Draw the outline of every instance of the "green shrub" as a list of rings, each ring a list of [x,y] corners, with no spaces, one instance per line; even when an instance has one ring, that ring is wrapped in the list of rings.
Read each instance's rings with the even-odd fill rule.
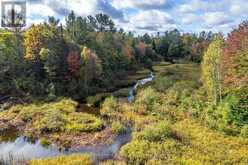
[[[117,111],[118,113],[118,104],[116,99],[112,96],[110,97],[105,99],[104,104],[103,102],[102,106],[100,110],[101,115],[110,117],[114,115]]]
[[[126,160],[129,164],[133,164],[140,165],[145,164],[146,161],[149,160],[150,155],[149,155],[148,151],[150,150],[150,145],[148,141],[132,141],[132,142],[128,144],[123,147],[122,147],[120,155],[126,159]]]
[[[181,152],[181,151],[178,145],[175,141],[171,140],[169,140],[163,143],[158,143],[150,142],[142,140],[135,140],[121,148],[120,155],[120,156],[124,158],[128,164],[141,165],[146,164],[151,160],[155,160],[158,162],[163,161],[165,165],[166,164],[172,164],[172,162],[174,162],[172,155],[176,156],[180,156]]]
[[[147,140],[152,142],[158,141],[162,141],[171,136],[172,132],[171,125],[167,122],[166,121],[150,126],[149,126],[142,131],[136,134],[135,137],[136,139],[141,140]]]
[[[168,105],[178,105],[179,101],[180,92],[177,91],[172,89],[168,89],[166,92],[165,98],[167,99],[164,99],[164,103],[166,103]]]
[[[180,81],[179,81],[175,83],[174,84],[172,87],[172,89],[179,92],[183,92],[187,94],[189,97],[195,89],[197,89],[198,86],[196,82],[188,80],[182,80]]]
[[[248,88],[242,88],[235,90],[231,92],[230,93],[227,98],[228,99],[230,100],[230,110],[229,119],[236,125],[241,126],[247,124],[248,124]]]
[[[40,140],[40,144],[45,147],[50,145],[52,143],[45,138],[41,138]]]
[[[154,88],[149,87],[145,89],[141,91],[140,91],[136,97],[135,103],[137,106],[141,106],[146,107],[146,110],[150,112],[150,111],[154,110],[153,107],[154,104],[159,103],[160,103],[161,99],[160,101],[160,94],[153,89]]]
[[[111,127],[114,132],[114,133],[118,134],[122,134],[126,132],[126,128],[121,122],[115,121],[117,122],[113,122],[111,126]]]
[[[208,111],[206,115],[206,120],[208,123],[212,128],[216,127],[219,130],[224,132],[229,135],[238,135],[240,132],[240,127],[247,124],[248,120],[247,121],[248,114],[246,106],[247,105],[246,100],[244,100],[240,97],[240,93],[236,91],[235,93],[230,93],[221,101],[217,107],[212,107],[212,110]]]
[[[63,131],[66,124],[66,120],[64,115],[55,111],[50,111],[46,113],[40,118],[41,119],[35,121],[35,127],[42,133],[54,132],[58,132]]]
[[[66,126],[66,131],[70,133],[77,132],[94,132],[102,130],[104,125],[103,124],[102,120],[94,116],[89,114],[77,113],[73,113],[69,116],[68,117],[68,124]]]
[[[162,92],[166,90],[174,84],[173,80],[169,79],[168,77],[164,77],[158,76],[155,80],[154,84],[154,88],[159,91]]]
[[[248,138],[248,125],[244,125],[241,130],[240,135],[241,137]]]

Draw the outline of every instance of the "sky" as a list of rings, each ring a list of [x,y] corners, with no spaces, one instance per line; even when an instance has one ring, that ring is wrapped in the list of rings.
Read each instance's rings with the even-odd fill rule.
[[[27,22],[29,25],[33,23],[38,23],[47,19],[48,16],[54,16],[58,18],[63,22],[65,22],[65,16],[72,10],[74,10],[76,14],[82,16],[93,15],[99,13],[104,13],[110,15],[118,28],[122,28],[127,31],[132,31],[138,34],[146,33],[146,32],[150,33],[163,32],[176,28],[183,32],[199,32],[205,30],[205,31],[222,32],[227,33],[229,32],[244,20],[248,19],[248,0],[27,0]]]

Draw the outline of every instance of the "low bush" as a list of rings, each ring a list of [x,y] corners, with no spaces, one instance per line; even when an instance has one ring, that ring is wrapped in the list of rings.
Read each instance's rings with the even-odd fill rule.
[[[154,88],[159,91],[162,92],[163,92],[173,85],[174,83],[175,82],[167,77],[157,76],[159,77],[156,77],[154,84]]]
[[[228,101],[229,99],[230,101],[229,105],[230,103],[229,118],[230,122],[234,123],[235,125],[242,126],[246,124],[248,124],[248,88],[241,88],[230,92],[228,96],[227,97]]]
[[[103,128],[103,124],[102,120],[98,118],[93,115],[84,113],[76,112],[77,102],[73,101],[69,99],[64,99],[55,102],[45,103],[39,104],[39,103],[28,105],[18,105],[13,107],[8,111],[0,113],[11,122],[20,121],[20,120],[24,122],[26,127],[25,128],[27,133],[31,133],[28,131],[33,131],[37,134],[44,133],[44,134],[49,133],[53,133],[68,132],[72,133],[87,132],[95,132],[100,130]]]
[[[174,157],[179,157],[181,153],[179,146],[175,141],[171,140],[165,141],[167,142],[159,143],[150,142],[143,140],[135,140],[130,143],[126,145],[122,148],[120,152],[120,156],[125,159],[128,164],[140,165],[152,163],[150,162],[154,159],[153,163],[162,161],[165,164],[172,164],[176,161],[174,161]]]
[[[46,113],[42,114],[43,116],[39,119],[38,120],[34,119],[36,121],[32,122],[34,123],[34,127],[36,130],[42,132],[40,133],[57,132],[64,131],[66,123],[67,123],[66,118],[66,116],[62,114],[55,111],[47,111]],[[34,115],[33,117],[35,117]]]
[[[240,135],[241,137],[248,138],[248,125],[244,125],[241,130]]]
[[[94,165],[93,160],[90,155],[84,154],[73,154],[75,155],[64,156],[60,156],[52,158],[42,159],[32,160],[28,163],[31,165]]]
[[[132,141],[132,142],[128,144],[123,147],[122,148],[120,154],[129,164],[134,164],[138,165],[145,164],[146,161],[150,159],[150,156],[153,156],[149,154],[150,149],[150,143],[147,141]]]
[[[162,141],[163,141],[167,138],[171,136],[172,132],[171,126],[168,122],[165,121],[149,126],[142,131],[138,133],[136,133],[135,138],[139,140],[147,140],[151,142]]]
[[[101,115],[109,117],[113,116],[117,111],[118,113],[119,108],[118,110],[118,104],[116,99],[112,96],[108,98],[106,98],[101,107],[100,111]]]
[[[158,92],[156,92],[153,88],[149,87],[139,92],[136,97],[135,104],[138,108],[140,106],[144,107],[145,111],[146,111],[150,112],[154,110],[153,107],[156,104],[161,102],[160,96]]]
[[[126,132],[126,128],[121,122],[115,121],[117,122],[113,122],[111,126],[112,129],[114,133],[120,135],[118,134],[122,134]]]
[[[94,132],[102,130],[103,126],[103,122],[100,119],[89,114],[77,113],[73,113],[69,116],[68,117],[68,124],[66,126],[66,131],[70,133],[77,132]]]

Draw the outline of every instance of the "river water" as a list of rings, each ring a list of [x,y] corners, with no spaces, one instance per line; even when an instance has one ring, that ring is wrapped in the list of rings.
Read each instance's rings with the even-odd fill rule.
[[[113,159],[118,152],[120,148],[131,140],[131,129],[124,134],[120,135],[115,138],[111,144],[106,144],[93,146],[89,146],[83,147],[77,150],[67,149],[69,150],[61,150],[55,145],[51,145],[46,147],[41,145],[40,140],[36,140],[32,141],[25,137],[21,136],[14,138],[9,139],[2,142],[0,142],[0,160],[4,160],[4,161],[8,162],[10,158],[14,158],[16,160],[28,160],[38,158],[43,158],[56,156],[65,154],[82,153],[88,153],[92,155],[93,159],[97,162],[102,160]],[[130,89],[129,94],[128,101],[130,102],[134,101],[135,96],[134,96],[136,91],[139,86],[142,86],[149,82],[153,81],[154,77],[153,73],[151,73],[148,78],[138,80],[136,84]]]
[[[130,89],[128,99],[129,103],[133,102],[135,98],[135,92],[136,92],[138,87],[141,86],[142,86],[149,82],[153,81],[154,77],[154,76],[153,72],[151,72],[149,77],[147,78],[142,79],[137,81],[137,83]]]
[[[83,147],[77,150],[67,149],[69,150],[61,150],[57,147],[55,145],[51,145],[46,147],[41,145],[40,141],[38,140],[32,142],[27,138],[22,136],[17,138],[15,141],[4,142],[0,143],[0,158],[6,162],[9,162],[12,157],[16,160],[28,160],[38,158],[43,158],[57,156],[62,155],[66,155],[76,153],[88,153],[92,155],[94,161],[97,162],[104,160],[111,159],[115,157],[115,155],[124,144],[128,143],[131,139],[131,133],[129,130],[127,133],[117,136],[111,144],[105,144],[93,146],[89,146]]]

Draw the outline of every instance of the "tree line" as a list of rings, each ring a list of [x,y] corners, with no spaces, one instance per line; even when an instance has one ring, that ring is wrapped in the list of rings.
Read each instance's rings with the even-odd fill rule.
[[[131,32],[126,32],[122,29],[117,29],[113,20],[107,14],[100,14],[86,17],[78,16],[72,11],[66,18],[66,23],[62,26],[59,20],[53,17],[49,17],[47,21],[39,24],[33,25],[21,32],[15,31],[14,33],[9,29],[1,29],[0,38],[0,96],[6,95],[47,96],[53,98],[57,96],[68,96],[79,99],[111,87],[120,75],[124,75],[129,71],[135,70],[140,67],[145,67],[152,69],[152,61],[167,60],[173,62],[178,59],[183,58],[190,61],[199,62],[201,61],[203,53],[207,48],[214,36],[212,32],[201,32],[198,36],[197,34],[181,33],[177,29],[154,36],[147,34],[136,36]]]

